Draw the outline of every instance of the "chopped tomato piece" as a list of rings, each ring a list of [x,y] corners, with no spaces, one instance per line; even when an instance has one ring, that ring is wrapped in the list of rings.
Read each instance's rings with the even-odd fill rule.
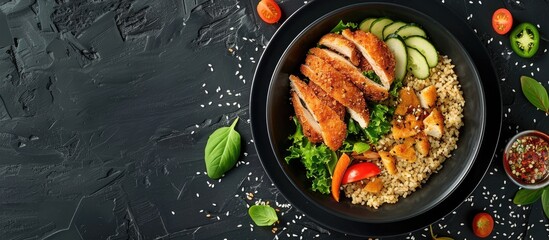
[[[495,11],[492,17],[492,24],[494,31],[499,34],[503,35],[510,31],[512,27],[513,23],[513,18],[511,14],[508,10],[504,8],[500,8]]]
[[[379,167],[376,164],[368,162],[362,162],[360,163],[354,164],[347,168],[343,177],[341,184],[345,184],[357,181],[378,175],[381,171]]]
[[[273,0],[262,0],[258,3],[257,8],[257,10],[258,14],[262,20],[266,22],[266,23],[273,24],[279,21],[283,12],[281,10],[277,3]]]

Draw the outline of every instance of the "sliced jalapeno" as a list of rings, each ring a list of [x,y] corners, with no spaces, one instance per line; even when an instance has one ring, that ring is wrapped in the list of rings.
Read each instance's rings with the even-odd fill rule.
[[[526,22],[521,24],[514,28],[510,35],[510,40],[511,46],[514,52],[521,57],[526,58],[530,58],[534,56],[537,51],[539,47],[539,42],[540,36],[537,27],[530,23]]]

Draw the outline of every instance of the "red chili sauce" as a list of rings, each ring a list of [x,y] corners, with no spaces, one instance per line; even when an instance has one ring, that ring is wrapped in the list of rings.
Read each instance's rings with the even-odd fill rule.
[[[510,148],[505,155],[505,161],[507,161],[512,174],[515,179],[528,184],[532,184],[544,179],[548,175],[549,159],[549,143],[543,138],[533,135],[528,135],[517,138],[512,144]]]

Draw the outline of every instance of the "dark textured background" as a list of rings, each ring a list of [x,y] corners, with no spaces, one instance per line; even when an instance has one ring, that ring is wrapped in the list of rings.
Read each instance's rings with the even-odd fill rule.
[[[0,0],[0,239],[228,239],[311,238],[332,239],[346,236],[317,225],[288,203],[266,176],[258,160],[249,126],[248,105],[253,72],[263,49],[278,26],[261,23],[255,12],[256,0],[235,1],[173,0],[150,1],[142,0]],[[492,237],[499,239],[548,239],[549,221],[543,215],[540,202],[529,206],[516,206],[511,201],[517,189],[505,176],[501,164],[501,148],[513,133],[527,129],[538,129],[549,133],[549,118],[525,100],[520,90],[519,75],[530,75],[549,87],[547,40],[549,32],[549,5],[546,0],[514,1],[431,0],[423,4],[442,3],[468,22],[491,54],[503,95],[504,115],[501,142],[491,167],[475,192],[457,209],[433,225],[435,233],[457,239],[472,239],[471,218],[478,211],[489,211],[497,221]],[[236,167],[221,180],[210,180],[205,174],[203,154],[208,135],[237,116],[241,119],[237,127],[243,138],[243,153]],[[537,56],[532,59],[519,59],[510,49],[507,37],[496,35],[490,27],[491,13],[499,7],[509,7],[517,22],[530,21],[538,25],[544,40]],[[247,207],[257,201],[267,201],[280,210],[276,233],[269,227],[255,227],[247,214]],[[278,1],[284,12],[283,21],[306,1]],[[420,230],[395,238],[428,239],[428,230]]]

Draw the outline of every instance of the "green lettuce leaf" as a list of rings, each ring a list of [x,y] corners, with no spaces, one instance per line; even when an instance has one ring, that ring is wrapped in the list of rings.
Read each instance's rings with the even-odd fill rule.
[[[316,145],[308,141],[308,139],[303,135],[301,126],[294,116],[294,122],[296,126],[296,132],[288,138],[293,143],[288,149],[288,154],[285,158],[287,163],[294,159],[299,159],[306,169],[306,177],[312,181],[312,190],[315,191],[326,194],[330,194],[331,178],[330,168],[334,166],[333,159],[334,153],[324,144]]]
[[[398,91],[402,88],[403,84],[403,80],[401,79],[395,79],[391,86],[391,87],[389,91],[390,94],[395,97],[398,97]]]
[[[370,71],[366,71],[362,72],[363,75],[369,79],[381,85],[382,83],[380,77],[372,70],[368,70]]]
[[[375,144],[381,137],[389,132],[391,128],[391,120],[394,110],[394,109],[384,105],[375,103],[370,106],[371,115],[370,116],[370,121],[368,127],[364,129],[364,133],[368,139],[370,143]]]
[[[341,19],[338,24],[330,31],[333,33],[339,33],[343,30],[348,28],[353,29],[355,29],[359,26],[355,23],[351,22],[344,23]]]

